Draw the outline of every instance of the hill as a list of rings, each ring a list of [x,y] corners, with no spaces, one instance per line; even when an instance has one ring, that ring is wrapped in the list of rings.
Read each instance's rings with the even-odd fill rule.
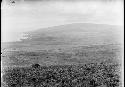
[[[27,38],[25,39],[20,40],[24,43],[32,43],[32,45],[41,45],[39,44],[46,45],[87,45],[100,44],[98,45],[103,44],[109,44],[120,43],[118,39],[119,35],[119,34],[118,30],[122,28],[118,26],[116,26],[103,24],[99,24],[83,23],[72,23],[74,24],[70,24],[57,26],[47,28],[39,29],[38,30],[25,33]]]
[[[120,45],[120,41],[118,40],[119,34],[118,30],[122,28],[118,26],[117,26],[101,24],[81,23],[73,23],[75,24],[70,24],[57,26],[41,29],[35,30],[37,31],[26,32],[27,38],[28,39],[23,39],[19,42],[3,43],[2,44],[2,57],[3,65],[15,65],[19,66],[26,65],[26,66],[33,63],[37,61],[39,63],[42,65],[46,65],[51,64],[53,65],[58,64],[70,64],[96,62],[103,61],[107,61],[111,62],[112,60],[116,62],[116,59],[120,60],[119,59],[121,56]]]

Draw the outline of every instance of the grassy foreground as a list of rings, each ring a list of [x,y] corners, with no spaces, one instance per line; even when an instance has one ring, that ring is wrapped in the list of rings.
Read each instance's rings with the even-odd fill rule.
[[[121,87],[120,84],[121,86],[120,76],[119,65],[115,64],[98,63],[89,63],[91,64],[77,65],[66,65],[48,66],[44,66],[34,65],[30,67],[21,68],[17,67],[16,68],[12,68],[5,70],[5,74],[3,76],[3,87]]]

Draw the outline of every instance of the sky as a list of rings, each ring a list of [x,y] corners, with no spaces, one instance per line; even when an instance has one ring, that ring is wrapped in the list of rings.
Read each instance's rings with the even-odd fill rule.
[[[61,25],[75,23],[91,23],[102,24],[119,25],[123,25],[123,3],[119,1],[114,2],[114,1],[109,2],[95,1],[74,1],[41,1],[37,0],[35,3],[33,0],[24,2],[22,1],[18,2],[9,4],[4,2],[2,4],[2,8],[1,6],[2,11],[1,15],[2,21],[1,19],[2,29],[2,42],[17,41],[22,37],[22,32],[32,31],[33,30],[40,29],[48,27]]]

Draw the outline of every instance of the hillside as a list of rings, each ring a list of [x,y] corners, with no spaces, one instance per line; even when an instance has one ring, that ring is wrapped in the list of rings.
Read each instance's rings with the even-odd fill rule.
[[[27,39],[23,39],[19,42],[2,43],[2,57],[4,65],[25,65],[33,63],[35,61],[39,61],[39,63],[43,65],[50,64],[64,64],[79,63],[83,63],[87,62],[96,61],[94,62],[115,58],[119,59],[120,56],[120,45],[117,45],[121,43],[120,42],[118,39],[119,35],[118,29],[122,28],[118,26],[117,26],[101,24],[81,23],[73,23],[75,24],[71,24],[56,26],[43,29],[39,29],[35,31],[27,32],[28,37]],[[119,57],[116,57],[117,54]],[[11,60],[10,62],[7,60]]]
[[[39,29],[38,30],[25,33],[27,38],[28,39],[22,39],[22,42],[27,43],[31,43],[37,45],[41,44],[46,45],[84,45],[101,44],[110,44],[119,43],[118,39],[119,35],[119,34],[118,30],[122,28],[118,26],[117,26],[101,24],[82,23],[73,23],[75,24],[71,24],[56,26],[47,28]]]
[[[63,87],[121,87],[121,82],[120,78],[121,74],[121,68],[122,62],[121,64],[122,55],[121,48],[122,50],[120,39],[119,41],[120,34],[121,33],[117,31],[122,28],[121,27],[109,25],[84,23],[85,24],[77,23],[74,24],[71,24],[63,25],[36,30],[36,31],[27,32],[26,35],[27,39],[22,39],[21,41],[15,42],[2,43],[1,54],[1,60],[3,80],[2,85],[4,87],[15,87],[19,86],[24,87],[58,87],[56,86]],[[39,65],[36,68],[35,65]]]

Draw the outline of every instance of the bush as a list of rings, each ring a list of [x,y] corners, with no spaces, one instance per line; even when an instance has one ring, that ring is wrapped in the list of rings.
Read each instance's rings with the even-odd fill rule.
[[[24,87],[29,85],[30,87],[34,86],[32,87],[95,87],[103,85],[105,85],[108,87],[118,87],[120,82],[120,74],[118,74],[116,70],[118,66],[119,65],[112,65],[114,64],[107,65],[104,63],[98,63],[100,64],[94,63],[89,63],[91,64],[79,65],[63,65],[49,66],[47,67],[43,66],[35,67],[14,68],[10,70],[7,70],[5,71],[5,75],[3,75],[3,80],[8,86],[9,87]]]

